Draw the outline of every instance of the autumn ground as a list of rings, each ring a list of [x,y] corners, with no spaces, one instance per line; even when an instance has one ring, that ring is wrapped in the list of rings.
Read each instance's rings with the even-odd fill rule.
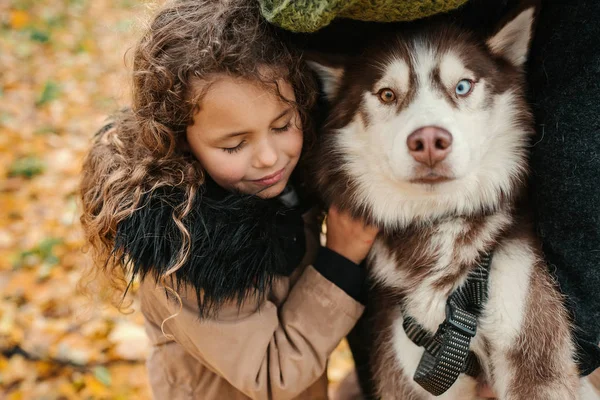
[[[94,303],[77,291],[76,286],[89,259],[82,249],[84,244],[78,219],[77,189],[81,163],[93,134],[110,112],[128,103],[128,66],[125,54],[154,4],[148,1],[124,0],[5,0],[0,2],[0,399],[150,399],[144,363],[148,348],[139,311],[126,315],[107,304]],[[351,364],[347,348],[342,344],[330,364],[330,376],[335,384]]]

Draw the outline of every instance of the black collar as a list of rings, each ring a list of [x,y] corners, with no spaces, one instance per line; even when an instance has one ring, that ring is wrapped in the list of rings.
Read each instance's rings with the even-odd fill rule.
[[[474,377],[479,375],[481,368],[476,355],[469,349],[471,340],[476,335],[477,325],[477,320],[481,314],[488,297],[488,283],[492,254],[486,253],[480,256],[477,267],[469,273],[466,282],[453,292],[449,297],[446,304],[446,317],[433,336],[410,316],[404,315],[403,327],[407,335],[416,345],[424,347],[425,350],[415,373],[414,380],[426,390],[435,396],[439,396],[449,389],[462,372]]]

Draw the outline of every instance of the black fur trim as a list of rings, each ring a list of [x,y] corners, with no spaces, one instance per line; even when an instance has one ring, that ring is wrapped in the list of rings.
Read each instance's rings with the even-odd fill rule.
[[[193,208],[183,221],[191,236],[191,253],[184,265],[173,275],[176,289],[183,284],[191,285],[196,291],[201,318],[213,316],[224,302],[237,301],[238,306],[250,299],[261,301],[269,291],[275,277],[288,275],[297,267],[305,253],[304,223],[301,210],[286,208],[277,198],[264,200],[254,196],[228,193],[213,183],[207,183],[194,199]],[[184,193],[181,189],[171,187],[157,189],[145,197],[140,208],[118,225],[115,243],[115,253],[134,277],[139,275],[143,279],[150,274],[158,281],[163,274],[176,263],[182,241],[182,236],[172,217],[176,207],[184,201]]]

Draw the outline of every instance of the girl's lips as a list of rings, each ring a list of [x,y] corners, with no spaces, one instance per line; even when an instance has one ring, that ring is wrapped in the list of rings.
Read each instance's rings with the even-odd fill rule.
[[[274,173],[275,174],[268,175],[262,178],[257,180],[253,180],[252,182],[257,183],[257,184],[267,186],[272,185],[276,183],[282,179],[285,171],[285,167],[280,170]]]

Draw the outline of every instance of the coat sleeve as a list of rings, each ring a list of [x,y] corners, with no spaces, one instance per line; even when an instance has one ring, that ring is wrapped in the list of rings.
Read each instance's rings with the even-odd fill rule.
[[[222,309],[217,319],[199,319],[196,298],[185,293],[181,293],[183,308],[179,314],[165,322],[164,331],[209,369],[221,376],[236,388],[252,399],[291,399],[305,390],[322,375],[326,367],[327,359],[339,342],[353,327],[363,311],[363,305],[353,297],[348,275],[356,274],[355,284],[361,286],[359,267],[344,259],[349,264],[345,274],[341,284],[334,283],[317,270],[322,269],[327,276],[332,269],[326,262],[335,261],[336,253],[321,251],[314,265],[307,267],[291,289],[285,302],[278,307],[273,302],[267,301],[256,310],[256,306],[243,307],[240,311],[235,304]],[[165,290],[157,286],[152,289],[142,290],[142,312],[158,326],[167,318],[179,310],[179,304],[165,294]],[[329,278],[336,280],[336,275]]]

